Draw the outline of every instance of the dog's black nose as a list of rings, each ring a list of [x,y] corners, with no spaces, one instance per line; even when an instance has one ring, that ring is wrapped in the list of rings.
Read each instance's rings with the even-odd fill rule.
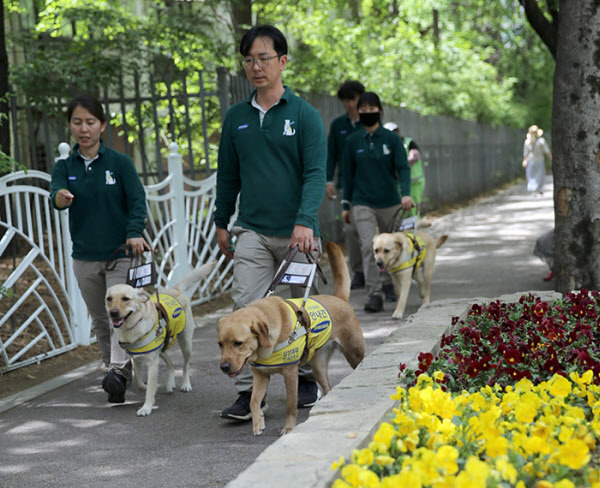
[[[383,261],[381,260],[377,260],[376,265],[380,267],[384,266],[383,265]]]
[[[223,362],[221,363],[220,364],[220,369],[221,369],[223,373],[229,373],[231,370],[231,364],[228,362]]]
[[[118,318],[120,314],[119,315],[119,310],[115,309],[113,309],[109,311],[111,319],[112,318]]]

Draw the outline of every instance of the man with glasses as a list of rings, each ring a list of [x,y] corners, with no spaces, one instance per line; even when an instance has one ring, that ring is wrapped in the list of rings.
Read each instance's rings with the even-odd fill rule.
[[[282,83],[282,73],[287,63],[287,40],[276,27],[260,24],[247,32],[241,40],[240,51],[246,75],[255,88],[249,99],[229,108],[224,122],[219,146],[215,219],[219,248],[226,257],[234,260],[232,295],[235,310],[241,308],[262,297],[270,284],[279,265],[289,249],[297,246],[302,254],[320,248],[318,221],[318,209],[325,195],[327,150],[325,132],[319,113],[308,103],[295,95]],[[249,404],[252,386],[252,375],[246,368],[235,380],[239,397],[233,405],[221,412],[222,419],[251,420]],[[298,407],[310,407],[319,399],[320,392],[309,368],[300,368],[298,392]],[[234,249],[228,229],[231,217],[235,211],[239,194],[239,213],[231,232],[237,238]],[[303,296],[304,289],[292,286],[292,296]],[[263,412],[268,407],[263,402]]]

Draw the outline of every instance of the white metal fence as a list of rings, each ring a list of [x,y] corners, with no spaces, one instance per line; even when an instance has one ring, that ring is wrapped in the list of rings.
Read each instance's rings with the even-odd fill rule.
[[[34,363],[82,345],[88,345],[92,339],[90,321],[73,272],[67,211],[59,212],[51,207],[49,197],[50,174],[31,170],[11,174],[0,178],[0,201],[3,208],[0,223],[0,285],[13,292],[0,297],[0,373]],[[201,181],[191,180],[184,176],[177,144],[172,143],[168,160],[169,176],[156,185],[145,186],[147,195],[148,221],[145,236],[155,251],[159,283],[161,287],[174,284],[193,268],[206,262],[217,260],[219,264],[204,283],[195,290],[192,296],[192,304],[205,302],[223,293],[230,287],[232,263],[227,263],[220,254],[216,245],[213,211],[216,194],[216,175]],[[62,142],[59,150],[62,157],[67,157],[69,146]]]

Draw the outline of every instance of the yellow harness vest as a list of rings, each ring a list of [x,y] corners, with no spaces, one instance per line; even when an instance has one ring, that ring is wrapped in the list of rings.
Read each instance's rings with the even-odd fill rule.
[[[137,355],[149,353],[163,347],[166,339],[166,329],[164,319],[161,323],[161,315],[159,311],[157,316],[157,320],[153,328],[144,336],[133,344],[121,343],[119,344],[129,355]],[[168,317],[168,324],[170,332],[170,339],[169,343],[165,349],[169,349],[173,344],[177,335],[182,332],[185,327],[186,317],[184,309],[180,303],[173,297],[169,295],[160,293],[159,296],[160,301],[167,313]],[[156,294],[152,294],[151,299],[155,304],[157,301]]]
[[[410,268],[414,266],[413,272],[416,272],[425,258],[426,257],[427,247],[423,239],[413,233],[406,233],[409,244],[409,258],[398,266],[390,269],[388,271],[393,273],[399,271]],[[416,240],[417,246],[415,246],[415,238]]]
[[[286,303],[291,319],[295,325],[295,329],[287,340],[277,345],[269,358],[261,359],[249,363],[253,366],[266,366],[273,367],[297,363],[302,359],[304,363],[309,362],[315,351],[324,345],[330,337],[332,328],[331,318],[329,313],[326,308],[317,301],[309,297],[304,308],[310,317],[310,329],[308,335],[304,326],[298,321],[298,317],[292,307]],[[303,298],[290,299],[298,308],[302,306]],[[302,358],[306,348],[308,341],[308,353],[306,358]]]

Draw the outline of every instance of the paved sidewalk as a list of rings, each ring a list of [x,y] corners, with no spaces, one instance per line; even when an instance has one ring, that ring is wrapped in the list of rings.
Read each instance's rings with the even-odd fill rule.
[[[389,398],[396,384],[397,364],[414,359],[419,351],[430,350],[448,325],[450,316],[459,314],[476,297],[491,297],[535,290],[550,291],[553,285],[542,281],[548,267],[532,254],[536,238],[554,225],[550,184],[541,198],[529,194],[522,183],[437,220],[430,230],[433,235],[449,234],[447,242],[439,249],[432,291],[433,304],[416,313],[421,303],[414,284],[408,299],[406,322],[391,320],[392,304],[386,303],[384,313],[367,314],[361,310],[366,298],[364,290],[353,291],[351,299],[364,330],[369,355],[355,373],[336,352],[330,368],[331,383],[339,385],[310,412],[302,410],[298,421],[304,422],[283,439],[277,434],[284,420],[285,396],[282,381],[273,380],[267,397],[272,410],[266,416],[267,429],[262,437],[253,437],[250,423],[229,423],[218,418],[218,412],[235,398],[231,382],[218,371],[218,350],[214,328],[218,316],[211,317],[194,335],[193,393],[164,394],[164,379],[160,382],[156,408],[148,418],[136,418],[135,412],[143,398],[143,392],[128,390],[127,403],[120,406],[109,406],[100,387],[102,372],[93,372],[0,413],[0,487],[7,488],[86,486],[92,488],[123,484],[148,488],[165,486],[215,488],[227,485],[233,488],[280,486],[324,487],[331,480],[330,463],[366,441],[391,405]],[[171,355],[179,368],[180,353],[176,351]]]

